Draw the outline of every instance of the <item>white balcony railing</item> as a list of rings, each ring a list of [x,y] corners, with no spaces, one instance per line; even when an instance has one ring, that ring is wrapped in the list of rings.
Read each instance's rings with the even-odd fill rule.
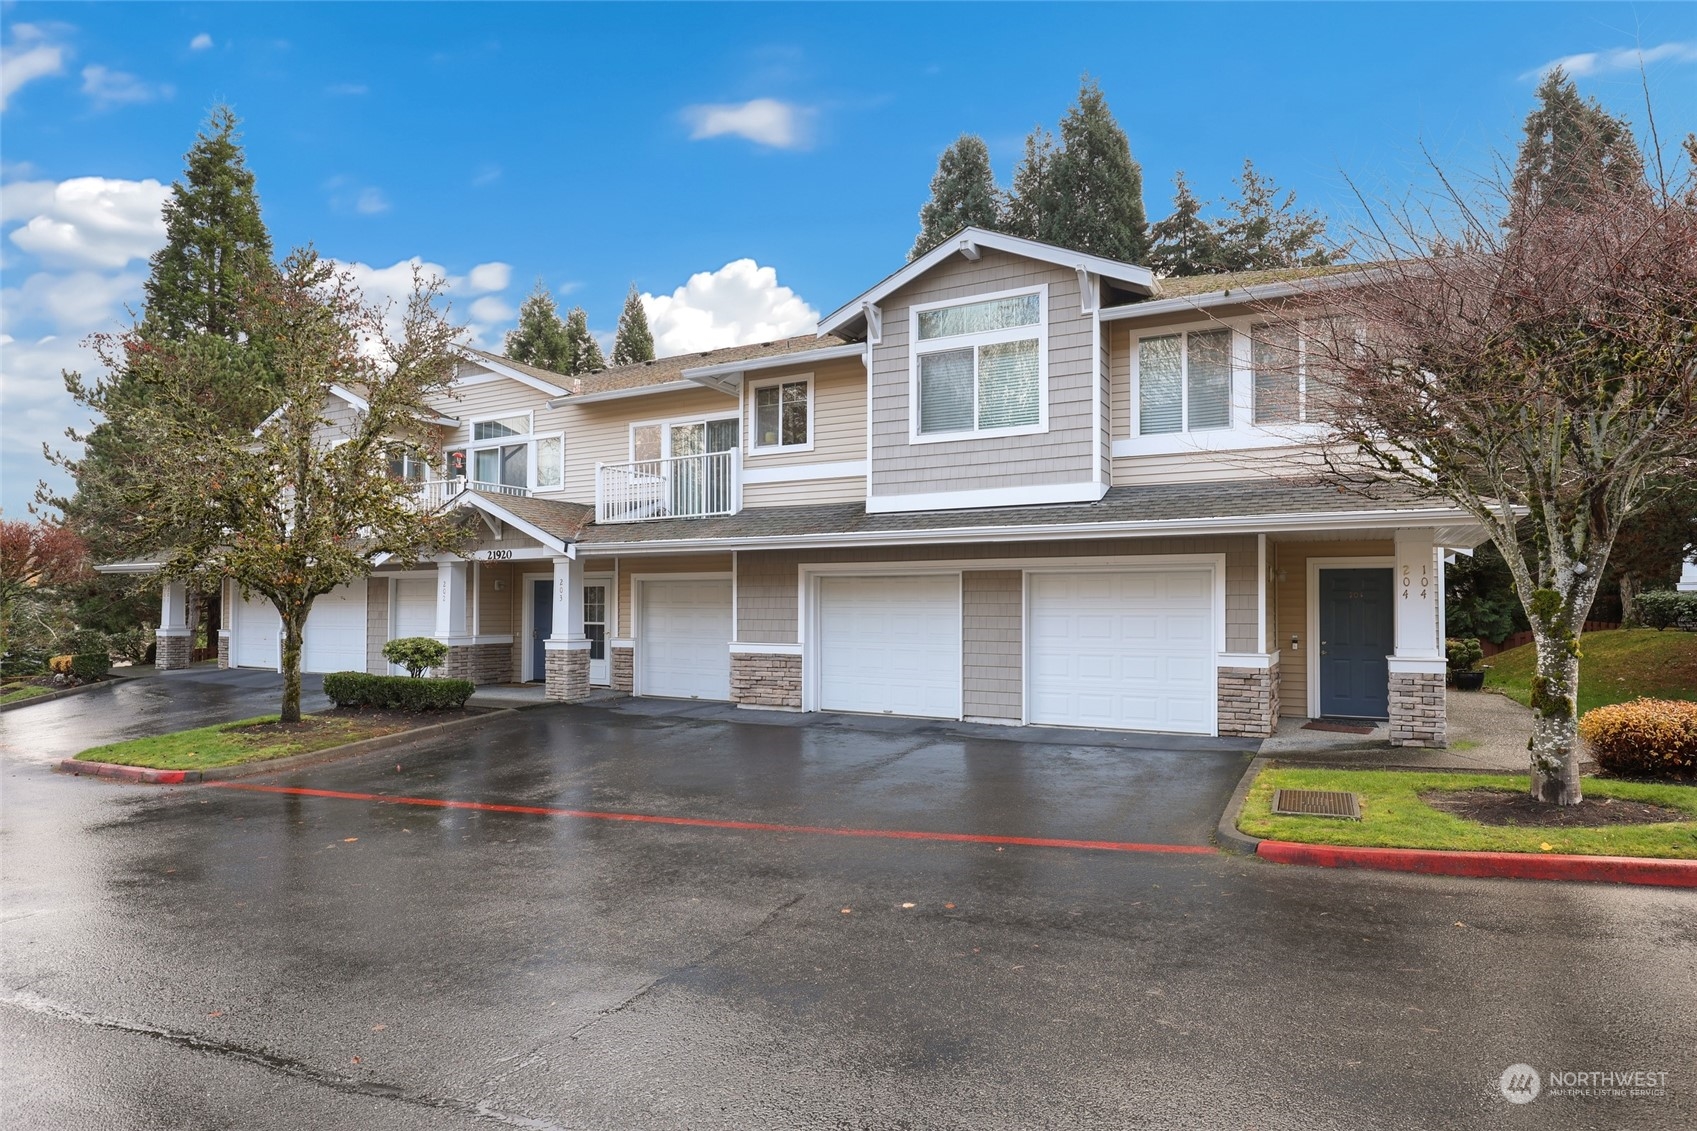
[[[616,464],[597,464],[596,503],[597,523],[632,522],[674,517],[694,517],[737,514],[741,506],[741,478],[740,453],[735,450]]]
[[[432,511],[439,508],[466,490],[471,489],[490,493],[523,496],[529,496],[531,491],[527,488],[469,480],[463,477],[448,478],[418,483],[416,496],[422,509]]]

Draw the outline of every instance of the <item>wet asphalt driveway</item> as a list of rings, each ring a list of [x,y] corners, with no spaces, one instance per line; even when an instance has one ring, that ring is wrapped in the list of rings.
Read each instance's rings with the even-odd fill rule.
[[[1082,839],[1200,848],[1245,761],[1229,744],[1114,740],[851,720],[696,718],[667,705],[530,709],[439,740],[253,783],[285,790],[139,787],[52,775],[37,757],[49,704],[4,716],[1,1053],[7,1126],[147,1128],[603,1127],[774,1128],[1690,1126],[1696,1120],[1697,900],[1680,892],[1287,869],[1224,856],[820,835],[795,826]],[[1504,1104],[1496,1078],[1517,1060],[1559,1069],[1631,1067],[1670,1072],[1668,1096]],[[605,820],[584,812],[689,819],[693,825]]]

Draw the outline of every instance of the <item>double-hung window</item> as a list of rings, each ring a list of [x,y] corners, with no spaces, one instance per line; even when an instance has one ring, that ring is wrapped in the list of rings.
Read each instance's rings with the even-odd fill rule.
[[[755,451],[805,450],[811,446],[811,378],[796,377],[754,386],[752,390],[753,406],[753,431],[751,446]]]
[[[1339,379],[1325,359],[1348,351],[1359,338],[1359,326],[1351,320],[1339,318],[1319,318],[1296,321],[1272,321],[1255,324],[1251,330],[1251,364],[1254,375],[1254,424],[1259,425],[1323,421],[1328,415],[1325,406],[1339,394]]]
[[[916,406],[911,427],[914,437],[944,437],[1013,430],[1040,431],[1046,426],[1046,294],[1043,288],[1000,294],[969,302],[921,305],[913,307],[913,384]]]
[[[531,414],[522,413],[473,421],[470,450],[470,479],[476,483],[519,490],[558,490],[563,483],[563,435],[534,435]]]
[[[1138,342],[1139,408],[1139,433],[1146,435],[1231,428],[1232,424],[1231,403],[1232,371],[1232,332],[1228,329],[1184,332],[1143,338]]]

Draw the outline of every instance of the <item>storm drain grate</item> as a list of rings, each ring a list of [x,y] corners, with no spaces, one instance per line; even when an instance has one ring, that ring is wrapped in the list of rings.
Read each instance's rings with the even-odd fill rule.
[[[1304,815],[1336,817],[1360,820],[1358,795],[1353,792],[1297,789],[1277,789],[1274,794],[1272,813],[1279,815]]]

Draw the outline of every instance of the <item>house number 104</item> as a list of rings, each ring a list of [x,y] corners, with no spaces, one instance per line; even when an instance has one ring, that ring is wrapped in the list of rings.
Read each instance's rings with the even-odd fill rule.
[[[1412,567],[1404,565],[1401,570],[1402,597],[1409,598],[1412,587]],[[1420,590],[1419,597],[1427,598],[1430,580],[1428,574],[1423,568],[1419,583]]]

